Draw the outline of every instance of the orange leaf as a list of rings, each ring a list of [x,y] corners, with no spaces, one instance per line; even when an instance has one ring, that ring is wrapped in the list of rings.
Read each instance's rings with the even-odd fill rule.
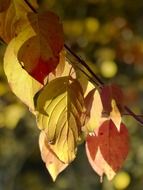
[[[28,20],[27,17],[28,12],[32,12],[32,11],[29,7],[25,2],[24,0],[0,0],[0,37],[7,43],[9,43],[11,39],[18,35],[20,32],[24,30],[27,25]],[[36,9],[38,8],[38,6],[36,0],[30,0],[31,5]]]
[[[48,140],[46,139],[46,135],[44,131],[43,130],[40,134],[39,139],[39,145],[41,153],[42,160],[45,162],[46,166],[46,167],[48,170],[53,179],[53,181],[55,181],[59,173],[60,173],[69,165],[67,164],[66,164],[59,160],[59,159],[53,151],[51,150],[50,145],[49,143],[48,145]]]
[[[9,6],[10,4],[10,0],[0,0],[0,12],[2,12],[6,10]]]

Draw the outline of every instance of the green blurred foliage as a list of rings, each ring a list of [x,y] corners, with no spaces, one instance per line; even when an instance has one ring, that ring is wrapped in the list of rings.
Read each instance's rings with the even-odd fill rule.
[[[40,7],[41,11],[49,9],[57,13],[63,22],[66,43],[70,45],[73,50],[87,62],[96,73],[103,78],[106,83],[116,83],[122,86],[126,99],[126,103],[137,113],[143,113],[143,10],[143,1],[141,0],[78,0],[39,0]],[[85,154],[84,145],[79,148],[77,159],[60,175],[55,183],[53,183],[41,159],[38,144],[38,138],[39,132],[36,126],[35,120],[28,110],[11,92],[6,80],[3,69],[3,58],[5,47],[1,42],[0,49],[0,190],[80,190],[78,189],[87,190],[97,189],[104,190],[116,190],[120,189],[135,190],[142,190],[143,184],[143,128],[135,121],[129,117],[123,118],[129,130],[131,141],[131,150],[127,160],[124,165],[123,170],[112,182],[108,182],[106,177],[101,185],[99,181],[99,178],[91,168],[88,162]]]

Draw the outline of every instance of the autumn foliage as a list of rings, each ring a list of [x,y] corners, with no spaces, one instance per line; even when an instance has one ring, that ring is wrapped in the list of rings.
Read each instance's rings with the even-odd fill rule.
[[[36,0],[27,1],[25,0],[0,0],[0,37],[7,45],[4,60],[4,68],[6,76],[12,91],[19,98],[28,106],[30,111],[35,115],[38,128],[40,129],[39,142],[42,160],[44,161],[49,172],[54,181],[59,173],[65,169],[76,157],[77,150],[79,145],[84,142],[87,156],[92,167],[102,179],[104,173],[110,181],[114,177],[117,171],[122,167],[123,163],[127,156],[129,148],[129,140],[128,131],[125,125],[122,121],[122,115],[125,111],[124,98],[123,94],[120,88],[114,84],[110,85],[105,85],[97,78],[90,80],[87,76],[87,72],[81,72],[83,66],[88,68],[88,65],[79,60],[75,61],[72,57],[74,56],[64,44],[64,35],[61,21],[55,13],[48,11],[42,13],[38,11],[38,5]],[[83,76],[84,82],[80,81]]]

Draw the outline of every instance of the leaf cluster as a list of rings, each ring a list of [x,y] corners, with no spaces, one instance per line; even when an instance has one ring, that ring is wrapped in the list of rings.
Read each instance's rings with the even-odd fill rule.
[[[7,45],[6,51],[4,57],[4,70],[11,89],[18,98],[28,106],[30,111],[35,115],[38,128],[40,129],[39,144],[42,158],[45,164],[54,181],[59,173],[65,169],[76,157],[78,147],[81,143],[85,142],[86,153],[89,161],[92,167],[102,179],[103,174],[106,174],[109,180],[113,178],[118,170],[122,167],[123,163],[127,156],[129,147],[128,140],[129,142],[128,131],[122,121],[122,115],[124,111],[124,97],[122,92],[118,86],[114,85],[104,85],[101,81],[87,65],[75,55],[73,60],[73,55],[64,43],[63,27],[59,18],[55,13],[48,11],[42,13],[38,11],[38,6],[35,0],[30,1],[8,0],[4,1],[0,0],[0,37]],[[88,74],[87,69],[93,76],[93,78]]]

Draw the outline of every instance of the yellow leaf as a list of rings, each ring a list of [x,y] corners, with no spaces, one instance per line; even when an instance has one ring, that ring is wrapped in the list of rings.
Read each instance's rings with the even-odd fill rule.
[[[4,6],[5,1],[3,0],[1,0],[0,3],[1,4],[0,9],[0,37],[7,43],[9,43],[9,41],[20,33],[27,25],[28,20],[27,18],[27,14],[32,11],[29,7],[25,2],[24,0],[12,0],[10,1],[6,0],[6,4]],[[31,0],[30,3],[36,10],[38,8],[37,1],[35,0]]]
[[[88,81],[85,92],[84,93],[84,97],[86,97],[90,91],[94,89],[96,87],[89,81]]]
[[[119,131],[120,131],[120,125],[122,120],[120,112],[118,108],[115,100],[113,99],[112,98],[111,104],[112,110],[110,114],[110,117],[113,122]]]
[[[59,77],[69,76],[73,76],[71,77],[76,78],[76,73],[74,69],[70,63],[69,63],[67,59],[66,61],[66,54],[65,50],[62,50],[60,53],[60,59],[59,63],[56,68],[54,72],[51,72],[48,76],[48,78],[47,76],[49,82]]]
[[[17,40],[15,39],[13,39],[9,44],[6,51],[4,58],[4,70],[8,80],[10,86],[12,90],[15,94],[19,98],[32,110],[30,111],[34,111],[34,103],[33,99],[35,95],[42,87],[42,85],[30,76],[22,67],[18,61],[17,56],[17,54],[18,48],[16,48]],[[22,44],[22,41],[21,42]]]
[[[80,120],[81,114],[85,111],[83,93],[80,84],[75,80],[70,80],[69,77],[60,77],[50,82],[41,92],[37,100],[37,121],[39,129],[44,129],[48,140],[51,144],[51,148],[62,162],[68,163],[72,161],[75,157],[77,144],[81,137],[81,131],[82,123]]]
[[[86,124],[86,129],[87,127],[88,132],[94,132],[95,129],[100,126],[100,123],[102,115],[103,107],[99,92],[99,91],[94,88],[94,89],[89,92],[85,99],[85,103],[87,111],[87,115],[89,118]]]
[[[59,174],[60,173],[69,165],[67,164],[66,164],[59,160],[57,156],[55,154],[51,149],[50,147],[50,143],[49,145],[48,142],[46,138],[46,135],[44,131],[43,130],[40,134],[39,139],[39,145],[41,153],[42,160],[44,161],[49,172],[52,177],[52,178],[54,182]]]

